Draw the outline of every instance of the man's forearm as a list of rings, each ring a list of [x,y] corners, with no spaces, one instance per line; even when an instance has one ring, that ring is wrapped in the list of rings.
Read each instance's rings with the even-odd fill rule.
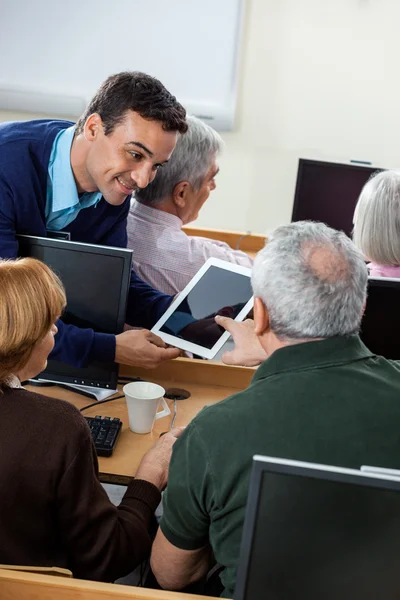
[[[150,329],[157,321],[170,305],[174,297],[163,293],[156,290],[139,278],[132,269],[131,278],[126,315],[126,322],[130,325]]]
[[[167,554],[160,554],[152,555],[151,560],[151,568],[160,586],[164,589],[175,591],[180,590],[189,585],[198,581],[207,574],[211,567],[212,563],[212,550],[208,546],[194,553],[187,552],[184,560],[175,560]]]
[[[59,320],[57,322],[58,332],[55,338],[55,346],[50,356],[51,359],[66,363],[75,367],[86,367],[91,360],[99,360],[107,362],[112,362],[115,357],[115,336],[110,334],[96,333],[91,328],[80,328],[70,324],[66,324]]]

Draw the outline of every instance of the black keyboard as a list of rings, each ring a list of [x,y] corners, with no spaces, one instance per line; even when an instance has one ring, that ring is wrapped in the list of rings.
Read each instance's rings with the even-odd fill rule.
[[[102,456],[111,456],[115,447],[118,437],[122,427],[122,421],[118,418],[96,416],[94,417],[84,417],[88,423],[95,446],[97,455]]]

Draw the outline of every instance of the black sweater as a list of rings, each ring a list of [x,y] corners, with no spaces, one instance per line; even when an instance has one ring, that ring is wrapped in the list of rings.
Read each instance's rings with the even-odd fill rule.
[[[157,488],[148,482],[136,480],[130,484],[120,505],[116,507],[110,502],[98,478],[98,462],[88,426],[80,412],[70,403],[15,388],[0,393],[0,563],[65,567],[71,569],[75,577],[105,581],[112,581],[134,569],[150,551],[152,541],[148,531],[161,496]]]

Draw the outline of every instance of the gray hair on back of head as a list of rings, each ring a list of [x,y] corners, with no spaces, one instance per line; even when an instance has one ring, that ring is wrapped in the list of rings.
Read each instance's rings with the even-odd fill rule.
[[[154,206],[170,196],[177,184],[183,181],[188,181],[196,192],[200,188],[211,166],[214,159],[222,149],[223,141],[217,132],[199,119],[190,115],[187,119],[188,129],[185,134],[179,134],[176,146],[168,163],[159,169],[155,178],[146,188],[138,189],[135,193],[135,198],[140,202],[147,205]]]
[[[321,222],[301,221],[278,227],[273,231],[264,248],[257,255],[253,266],[252,281],[254,295],[261,298],[269,313],[271,329],[280,340],[288,340],[326,338],[354,334],[358,332],[366,299],[366,291],[368,275],[363,257],[350,239],[343,233],[330,228]]]
[[[400,265],[400,170],[386,170],[378,173],[371,177],[364,186],[359,197],[354,214],[354,220],[353,241],[368,259],[380,265]]]

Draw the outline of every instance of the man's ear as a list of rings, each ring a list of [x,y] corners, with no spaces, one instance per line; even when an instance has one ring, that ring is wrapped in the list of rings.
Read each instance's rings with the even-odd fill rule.
[[[254,328],[256,335],[260,336],[264,333],[268,331],[270,327],[270,323],[269,314],[267,309],[262,301],[260,297],[254,297]]]
[[[90,142],[95,140],[103,129],[103,123],[101,118],[98,113],[92,113],[87,119],[84,126],[83,133],[86,140]]]
[[[365,299],[365,301],[362,308],[362,312],[361,314],[363,318],[366,308],[367,301]]]
[[[182,181],[175,185],[173,192],[173,202],[180,208],[185,208],[188,199],[188,195],[190,191],[190,183],[186,181]]]

